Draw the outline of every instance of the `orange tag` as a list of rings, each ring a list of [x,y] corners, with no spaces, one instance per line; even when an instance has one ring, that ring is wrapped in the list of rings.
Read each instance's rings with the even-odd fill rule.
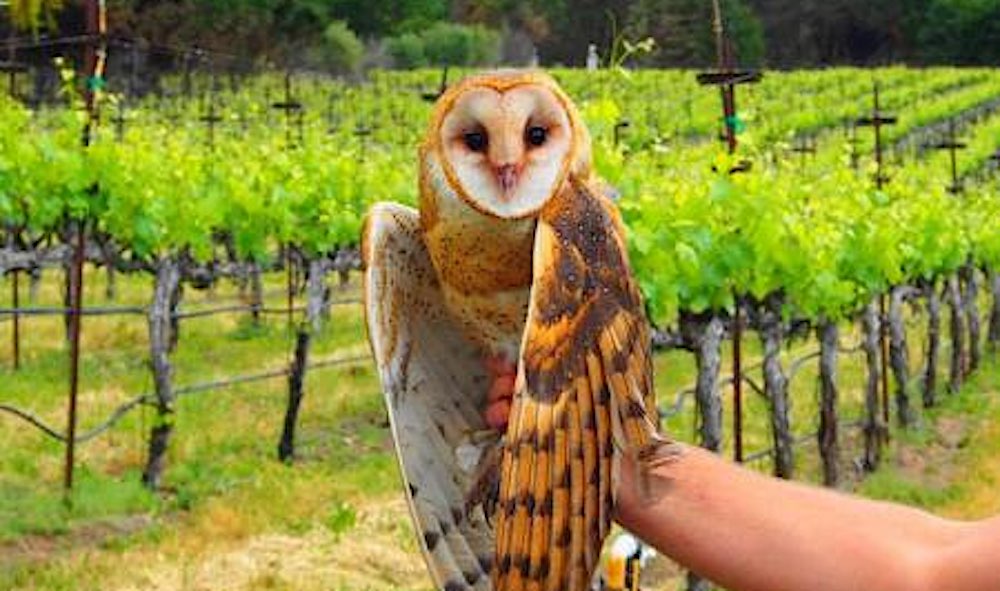
[[[626,563],[624,557],[613,556],[608,559],[606,570],[607,577],[606,581],[608,588],[612,591],[625,591]]]

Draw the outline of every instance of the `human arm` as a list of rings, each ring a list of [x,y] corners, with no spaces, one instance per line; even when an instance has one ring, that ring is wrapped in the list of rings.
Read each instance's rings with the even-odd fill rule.
[[[732,591],[854,591],[860,589],[923,591],[994,591],[1000,588],[1000,571],[995,564],[1000,555],[1000,518],[972,524],[949,521],[909,507],[858,498],[832,491],[764,476],[730,463],[704,450],[688,448],[676,459],[653,469],[646,492],[631,462],[623,462],[617,501],[617,518],[622,525],[678,562]]]

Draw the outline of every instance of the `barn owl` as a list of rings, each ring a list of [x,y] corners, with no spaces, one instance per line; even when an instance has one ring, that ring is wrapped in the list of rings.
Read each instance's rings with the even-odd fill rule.
[[[647,467],[674,454],[673,445],[660,433],[653,393],[649,330],[637,285],[629,268],[620,217],[591,168],[590,137],[574,105],[552,78],[540,72],[502,71],[471,77],[450,88],[438,99],[420,152],[420,211],[394,204],[376,204],[366,220],[363,233],[366,323],[386,400],[409,505],[432,576],[439,589],[579,591],[589,588],[612,519],[616,462],[627,453]],[[478,503],[485,481],[491,502]]]

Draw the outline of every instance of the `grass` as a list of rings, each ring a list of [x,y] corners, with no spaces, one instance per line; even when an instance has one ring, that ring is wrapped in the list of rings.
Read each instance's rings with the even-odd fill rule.
[[[386,436],[381,398],[371,367],[366,364],[335,370],[321,370],[309,373],[299,430],[300,461],[290,467],[274,461],[287,393],[284,379],[182,397],[178,404],[164,495],[153,496],[138,484],[153,414],[146,409],[132,413],[108,434],[78,447],[76,484],[70,508],[64,504],[61,489],[63,446],[5,415],[0,420],[0,438],[5,444],[0,457],[0,588],[99,588],[117,569],[103,545],[75,538],[105,518],[148,515],[152,524],[133,535],[110,535],[113,553],[176,544],[178,548],[201,548],[220,541],[242,539],[261,531],[304,532],[316,526],[338,535],[357,522],[358,505],[387,498],[399,485]],[[174,361],[178,386],[286,365],[291,343],[284,318],[269,317],[257,327],[244,314],[185,321]],[[140,317],[86,318],[83,329],[79,429],[85,431],[130,397],[150,390],[145,319]],[[30,410],[48,423],[62,429],[66,407],[67,354],[61,318],[22,319],[22,369],[15,373],[9,367],[9,349],[4,350],[1,401]],[[314,341],[313,355],[317,358],[352,356],[365,351],[359,306],[336,307],[327,328]],[[143,304],[151,292],[149,281],[141,277],[120,278],[118,304]],[[49,272],[36,304],[59,305],[59,281]],[[102,277],[88,273],[90,304],[101,304]],[[184,305],[210,305],[207,294],[188,292]],[[91,558],[64,557],[59,538]],[[0,322],[0,343],[10,343],[11,324]],[[220,288],[213,298],[218,301],[236,296],[235,288]],[[270,277],[264,291],[280,289],[282,276]],[[25,539],[45,550],[23,550]],[[282,305],[280,294],[268,304]],[[342,296],[356,296],[356,286]]]
[[[1000,460],[996,453],[1000,443],[1000,373],[995,360],[991,360],[986,368],[972,379],[957,395],[943,396],[938,407],[926,413],[920,426],[910,432],[898,433],[889,451],[887,466],[860,485],[859,492],[866,496],[913,505],[956,519],[975,519],[1000,513],[1000,500],[995,493],[1000,474]]]
[[[76,486],[69,507],[61,494],[63,446],[7,416],[0,416],[0,589],[39,590],[84,589],[361,589],[422,590],[430,588],[406,513],[377,380],[369,363],[310,372],[298,429],[298,459],[291,467],[275,460],[287,393],[282,378],[180,398],[162,494],[152,495],[138,484],[153,416],[147,408],[133,413],[107,434],[79,447]],[[993,453],[1000,441],[996,395],[1000,390],[1000,370],[989,364],[959,396],[942,396],[941,407],[922,416],[921,428],[894,438],[883,470],[860,485],[862,494],[911,503],[955,517],[976,517],[1000,510],[994,491],[1000,463]],[[288,362],[291,342],[284,318],[271,316],[256,326],[243,314],[185,320],[174,360],[177,386],[280,367]],[[88,429],[124,400],[151,389],[144,317],[88,318],[84,321],[80,430]],[[0,322],[0,401],[27,408],[54,426],[63,426],[66,409],[67,354],[61,318],[22,319],[23,369],[10,370],[10,322]],[[316,337],[313,355],[326,358],[366,352],[359,306],[336,307],[328,326]],[[793,424],[797,433],[815,431],[817,419],[816,363],[808,363],[791,383]],[[664,400],[695,380],[691,355],[672,351],[656,358],[657,389]],[[861,416],[863,372],[859,356],[845,356],[839,367],[843,417]],[[765,400],[748,389],[746,446],[750,452],[770,446]],[[148,277],[119,277],[119,304],[146,304],[152,289]],[[796,451],[799,479],[819,481],[819,464],[814,445]],[[221,286],[214,295],[188,290],[184,306],[210,305],[239,296],[234,286]],[[695,439],[691,399],[684,412],[668,421],[670,431],[686,441]],[[37,305],[59,305],[57,272],[47,272]],[[103,304],[103,275],[87,273],[88,302]],[[270,305],[281,306],[283,275],[266,279]],[[791,343],[783,355],[786,364],[816,345],[808,341]],[[858,452],[856,437],[847,437],[845,468]],[[760,357],[760,343],[747,339],[748,364]],[[9,284],[0,282],[0,305],[9,304]],[[915,462],[916,450],[929,450],[934,461]],[[920,339],[911,338],[914,367]],[[357,286],[349,286],[341,295],[357,296]],[[727,455],[731,446],[727,414]],[[857,339],[845,330],[844,341]]]

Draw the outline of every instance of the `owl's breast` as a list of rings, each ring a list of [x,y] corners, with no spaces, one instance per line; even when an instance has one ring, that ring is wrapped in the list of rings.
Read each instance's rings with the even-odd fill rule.
[[[510,352],[512,358],[516,358],[525,323],[532,276],[532,254],[536,222],[532,219],[518,220],[502,220],[479,213],[451,194],[440,192],[428,195],[424,185],[421,202],[421,219],[425,242],[440,281],[447,306],[473,341],[493,352]]]
[[[421,177],[420,206],[421,226],[431,257],[441,279],[453,289],[469,294],[485,294],[529,288],[531,282],[533,245],[536,219],[501,219],[481,213],[465,202],[452,190],[435,160],[430,158],[425,161]]]
[[[425,233],[425,238],[440,279],[451,288],[463,293],[486,295],[498,292],[526,289],[530,287],[532,271],[531,260],[533,241],[533,227],[523,235],[498,227],[485,227],[466,223],[461,220],[444,220]]]

